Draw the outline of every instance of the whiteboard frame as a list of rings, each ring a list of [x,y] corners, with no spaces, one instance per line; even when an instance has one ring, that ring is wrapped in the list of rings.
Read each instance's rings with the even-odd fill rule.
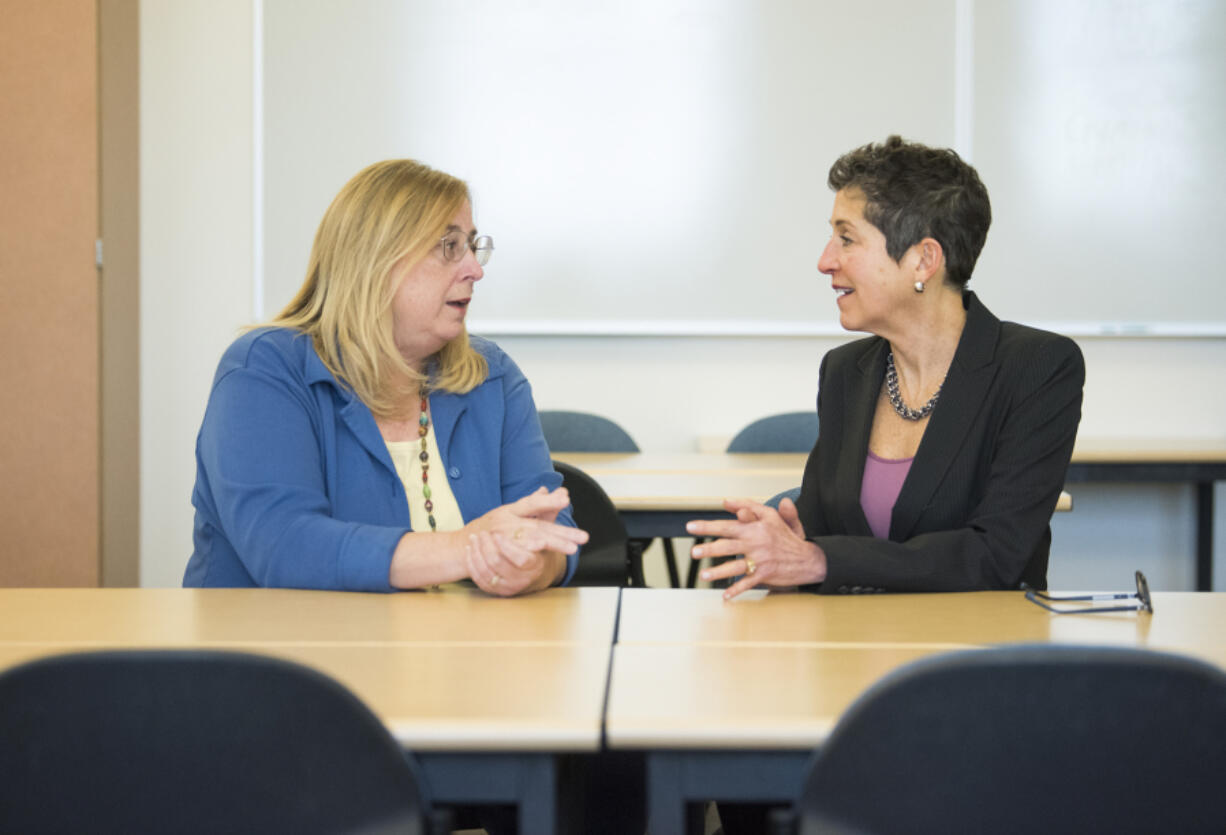
[[[699,322],[682,320],[661,321],[603,320],[551,320],[473,319],[468,324],[469,333],[494,336],[601,337],[620,336],[675,337],[840,337],[857,338],[865,334],[847,331],[834,322],[780,321],[776,322],[729,320]],[[1217,339],[1226,338],[1226,323],[1136,322],[1045,321],[1023,323],[1037,328],[1079,338],[1156,338]]]

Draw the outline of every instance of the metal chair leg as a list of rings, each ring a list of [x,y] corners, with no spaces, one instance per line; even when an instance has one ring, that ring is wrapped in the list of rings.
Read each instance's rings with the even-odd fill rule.
[[[661,540],[665,556],[666,568],[668,575],[671,588],[680,588],[680,580],[676,564],[674,547],[672,539],[664,536]]]

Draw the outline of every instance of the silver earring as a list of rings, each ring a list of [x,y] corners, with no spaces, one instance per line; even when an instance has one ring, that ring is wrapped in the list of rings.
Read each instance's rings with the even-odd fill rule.
[[[915,292],[923,294],[925,287],[924,282],[917,280],[914,285]]]

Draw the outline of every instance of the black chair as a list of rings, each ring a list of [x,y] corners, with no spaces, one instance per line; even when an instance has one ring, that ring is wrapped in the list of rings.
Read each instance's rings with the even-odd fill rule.
[[[734,453],[767,453],[810,452],[816,444],[819,433],[819,420],[816,411],[807,411],[776,414],[755,420],[739,431],[729,443],[726,451]]]
[[[576,524],[590,534],[590,540],[582,547],[576,571],[570,582],[570,586],[627,586],[630,581],[631,565],[628,535],[617,509],[599,484],[579,468],[555,460],[552,465],[563,478],[563,485],[569,492]]]
[[[881,680],[852,705],[810,763],[797,806],[801,832],[927,833],[1226,832],[1226,673],[1202,662],[1170,654],[1136,649],[1022,645],[947,654],[912,663]]]
[[[130,650],[50,656],[0,673],[0,832],[181,833],[339,833],[418,833],[450,831],[447,814],[432,817],[413,757],[405,753],[371,711],[341,684],[306,667],[263,656],[219,651]]]
[[[633,438],[613,420],[596,414],[564,410],[542,410],[538,412],[544,436],[551,452],[636,453],[641,451]],[[644,586],[642,563],[642,554],[651,543],[651,538],[630,540],[632,569],[629,581],[634,586]],[[671,538],[662,538],[670,584],[674,587],[679,586],[679,576],[676,568],[674,547]]]

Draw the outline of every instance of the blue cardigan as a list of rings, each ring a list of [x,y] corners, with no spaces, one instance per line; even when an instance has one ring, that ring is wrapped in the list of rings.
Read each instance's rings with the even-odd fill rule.
[[[406,495],[371,411],[325,368],[307,335],[283,328],[253,330],[236,340],[221,357],[196,446],[197,477],[191,500],[195,508],[194,551],[186,567],[185,587],[279,587],[390,592],[389,567],[397,542],[412,529]],[[432,420],[445,472],[466,522],[545,486],[551,491],[562,483],[553,468],[527,380],[511,359],[493,343],[473,336],[472,345],[489,361],[489,377],[468,394],[431,393]],[[569,507],[558,516],[558,522],[574,526]],[[565,581],[570,581],[578,556],[569,557]]]

